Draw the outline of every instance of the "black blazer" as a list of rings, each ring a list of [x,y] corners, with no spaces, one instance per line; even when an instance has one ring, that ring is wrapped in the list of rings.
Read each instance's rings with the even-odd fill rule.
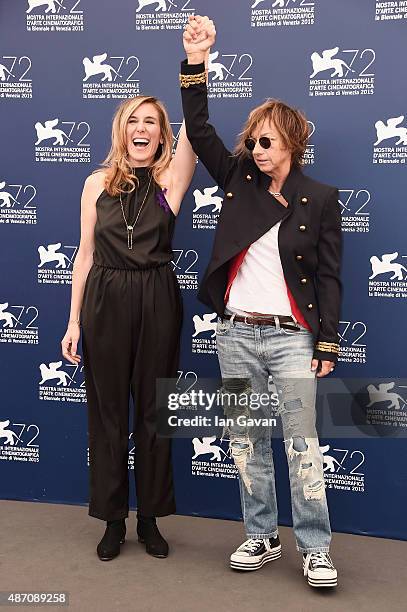
[[[225,146],[208,120],[207,88],[205,84],[193,84],[186,87],[181,87],[183,108],[187,134],[194,150],[220,188],[224,190],[225,196],[218,222],[211,258],[200,286],[198,299],[221,315],[224,313],[224,297],[227,285],[229,265],[232,258],[258,239],[276,223],[282,221],[279,232],[279,249],[285,280],[303,316],[310,326],[315,340],[314,358],[336,361],[338,353],[338,330],[341,294],[340,268],[342,240],[341,231],[341,216],[337,189],[318,182],[304,175],[299,168],[292,167],[281,192],[288,203],[287,208],[269,193],[270,177],[259,170],[252,158],[242,159],[233,155]],[[188,65],[185,60],[181,65],[181,74],[198,74],[204,72],[204,64]]]

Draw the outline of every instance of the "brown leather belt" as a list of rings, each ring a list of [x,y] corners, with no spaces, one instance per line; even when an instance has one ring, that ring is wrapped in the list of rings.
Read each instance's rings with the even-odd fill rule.
[[[235,315],[231,315],[225,314],[220,318],[230,320],[233,316],[233,320],[237,322],[243,322],[250,325],[269,325],[276,326],[275,317],[279,319],[280,327],[294,331],[300,331],[300,327],[295,323],[292,317],[284,315],[270,315],[266,317],[258,317]]]

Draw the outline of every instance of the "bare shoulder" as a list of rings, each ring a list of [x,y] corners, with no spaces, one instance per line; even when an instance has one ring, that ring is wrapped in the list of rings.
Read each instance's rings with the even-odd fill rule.
[[[85,180],[85,186],[92,189],[98,189],[100,185],[104,187],[107,174],[107,172],[105,169],[101,169],[94,172],[88,176]]]
[[[83,195],[88,199],[88,198],[94,202],[95,202],[104,190],[105,188],[105,182],[107,174],[106,170],[102,169],[91,174],[85,179],[83,191]]]

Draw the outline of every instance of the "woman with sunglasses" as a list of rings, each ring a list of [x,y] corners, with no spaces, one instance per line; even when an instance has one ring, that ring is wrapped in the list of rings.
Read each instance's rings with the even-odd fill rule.
[[[242,570],[254,570],[281,556],[270,427],[252,427],[249,420],[233,418],[239,416],[271,417],[272,405],[263,406],[254,413],[250,406],[251,393],[268,393],[268,376],[273,378],[278,394],[278,414],[281,419],[290,477],[293,523],[297,546],[302,555],[303,572],[312,587],[337,586],[337,572],[329,555],[331,532],[325,490],[322,457],[315,425],[316,379],[333,371],[338,354],[338,331],[340,304],[341,219],[337,189],[304,176],[301,167],[309,133],[307,121],[302,113],[277,100],[270,99],[251,111],[232,153],[226,148],[208,119],[205,54],[214,43],[216,34],[213,22],[206,17],[189,18],[183,37],[187,60],[182,62],[180,79],[187,134],[194,150],[225,194],[210,261],[200,287],[199,300],[218,313],[217,346],[224,390],[239,398],[225,409],[232,422],[228,430],[232,455],[238,469],[242,507],[247,539],[230,557],[231,568]]]

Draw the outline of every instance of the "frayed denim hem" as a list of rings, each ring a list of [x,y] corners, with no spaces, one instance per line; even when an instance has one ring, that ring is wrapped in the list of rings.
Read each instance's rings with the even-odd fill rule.
[[[273,538],[279,535],[278,532],[278,530],[275,531],[270,533],[262,534],[252,534],[248,533],[246,534],[248,539],[268,539]]]
[[[329,552],[330,548],[328,547],[321,547],[309,548],[305,548],[299,547],[297,544],[297,551],[306,554],[317,552]]]

